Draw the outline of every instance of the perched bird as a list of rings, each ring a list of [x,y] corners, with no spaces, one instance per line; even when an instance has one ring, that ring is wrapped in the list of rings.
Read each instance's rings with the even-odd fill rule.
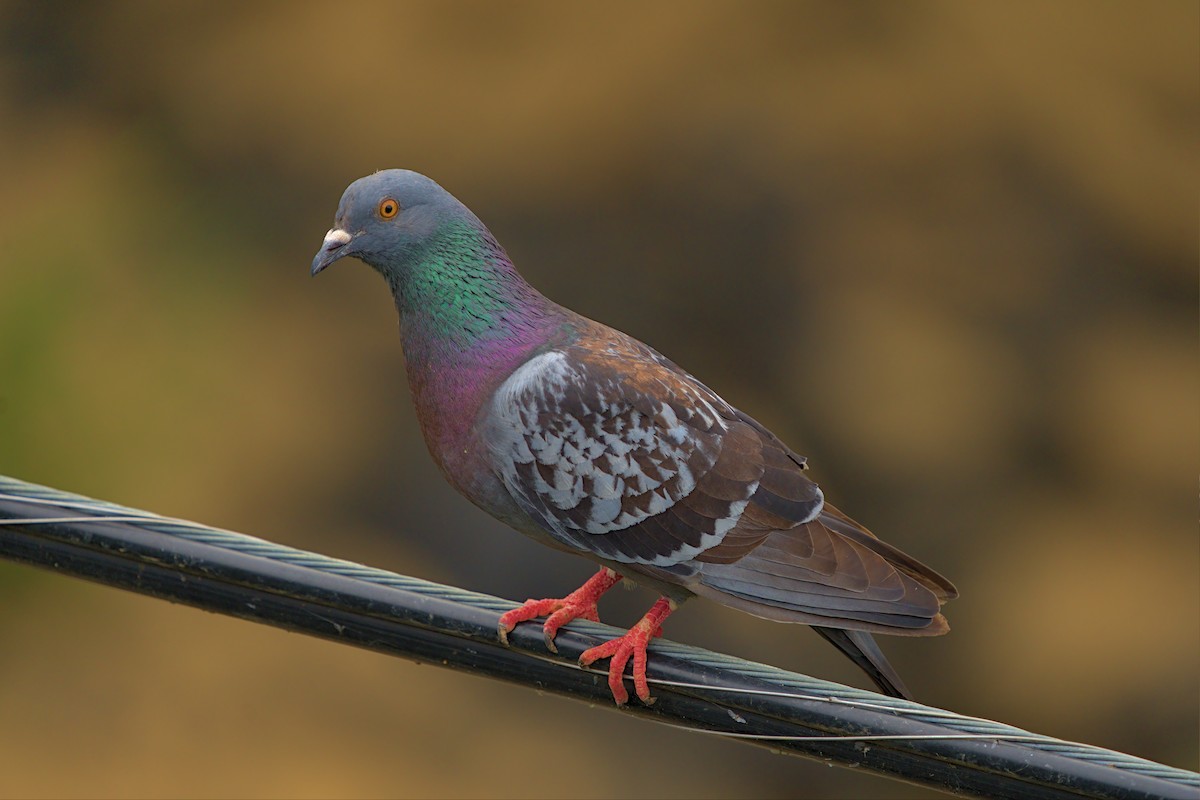
[[[889,696],[911,696],[870,635],[874,632],[926,637],[949,630],[939,607],[958,593],[947,579],[877,537],[828,503],[806,472],[805,461],[772,433],[651,347],[621,332],[583,317],[547,299],[523,279],[495,237],[471,211],[431,179],[412,171],[392,169],[358,179],[347,188],[310,271],[315,275],[344,256],[354,256],[377,270],[389,283],[397,309],[410,387],[427,447],[448,481],[472,502],[501,521],[546,544],[599,562],[601,570],[565,599],[532,600],[500,617],[500,639],[521,622],[548,615],[543,631],[551,649],[558,628],[575,618],[597,619],[597,599],[625,576],[663,595],[625,635],[584,652],[581,664],[611,657],[608,684],[618,705],[629,700],[622,676],[631,657],[636,694],[645,703],[652,702],[646,676],[647,646],[669,614],[694,594],[766,619],[809,624],[856,663]]]

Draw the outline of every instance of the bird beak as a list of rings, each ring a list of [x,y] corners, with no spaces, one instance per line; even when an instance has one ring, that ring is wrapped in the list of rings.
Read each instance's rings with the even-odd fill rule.
[[[312,262],[311,275],[315,276],[338,259],[347,254],[344,248],[354,238],[347,231],[336,228],[331,228],[324,238],[322,245]]]

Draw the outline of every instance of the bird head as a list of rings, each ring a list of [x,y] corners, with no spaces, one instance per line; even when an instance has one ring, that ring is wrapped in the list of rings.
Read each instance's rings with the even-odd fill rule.
[[[404,271],[407,266],[448,223],[470,220],[476,225],[480,224],[470,211],[434,181],[411,170],[391,169],[377,172],[353,182],[345,191],[340,201],[333,227],[328,232],[312,263],[311,272],[314,276],[345,255],[357,257],[388,277],[393,278]]]

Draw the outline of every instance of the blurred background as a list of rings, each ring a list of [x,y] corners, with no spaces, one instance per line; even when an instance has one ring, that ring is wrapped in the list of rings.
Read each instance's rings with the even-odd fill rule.
[[[1197,349],[1197,157],[1200,6],[1190,0],[1145,3],[195,3],[0,3],[0,473],[515,599],[565,594],[591,573],[591,564],[543,549],[487,518],[446,487],[425,452],[410,405],[392,303],[379,277],[350,260],[311,281],[308,267],[348,182],[379,168],[403,166],[432,175],[487,221],[529,280],[554,299],[650,342],[805,453],[832,501],[959,584],[947,638],[881,642],[921,701],[1196,769],[1200,600],[1195,490],[1200,461]],[[910,798],[929,793],[882,779],[668,729],[516,687],[411,664],[0,562],[0,796]],[[776,625],[697,601],[670,621],[668,637],[860,686],[866,678],[805,628]],[[631,624],[654,597],[642,589],[605,600],[606,622]]]

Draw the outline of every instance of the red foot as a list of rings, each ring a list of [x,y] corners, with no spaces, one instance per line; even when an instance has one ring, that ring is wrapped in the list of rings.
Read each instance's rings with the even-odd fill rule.
[[[573,593],[562,599],[527,600],[521,607],[505,613],[499,618],[498,633],[501,643],[508,644],[507,634],[519,623],[543,616],[550,615],[542,627],[548,649],[557,654],[557,649],[553,641],[559,629],[573,619],[581,618],[599,622],[597,601],[604,593],[621,580],[621,576],[609,568],[602,568],[599,572]]]
[[[633,676],[636,694],[644,704],[651,705],[654,701],[650,694],[646,673],[647,647],[652,638],[662,635],[661,624],[677,606],[666,597],[662,597],[625,635],[585,651],[578,660],[581,665],[586,666],[600,659],[611,657],[608,681],[609,687],[618,706],[628,702],[628,694],[623,683],[624,668],[632,655],[633,661]]]

